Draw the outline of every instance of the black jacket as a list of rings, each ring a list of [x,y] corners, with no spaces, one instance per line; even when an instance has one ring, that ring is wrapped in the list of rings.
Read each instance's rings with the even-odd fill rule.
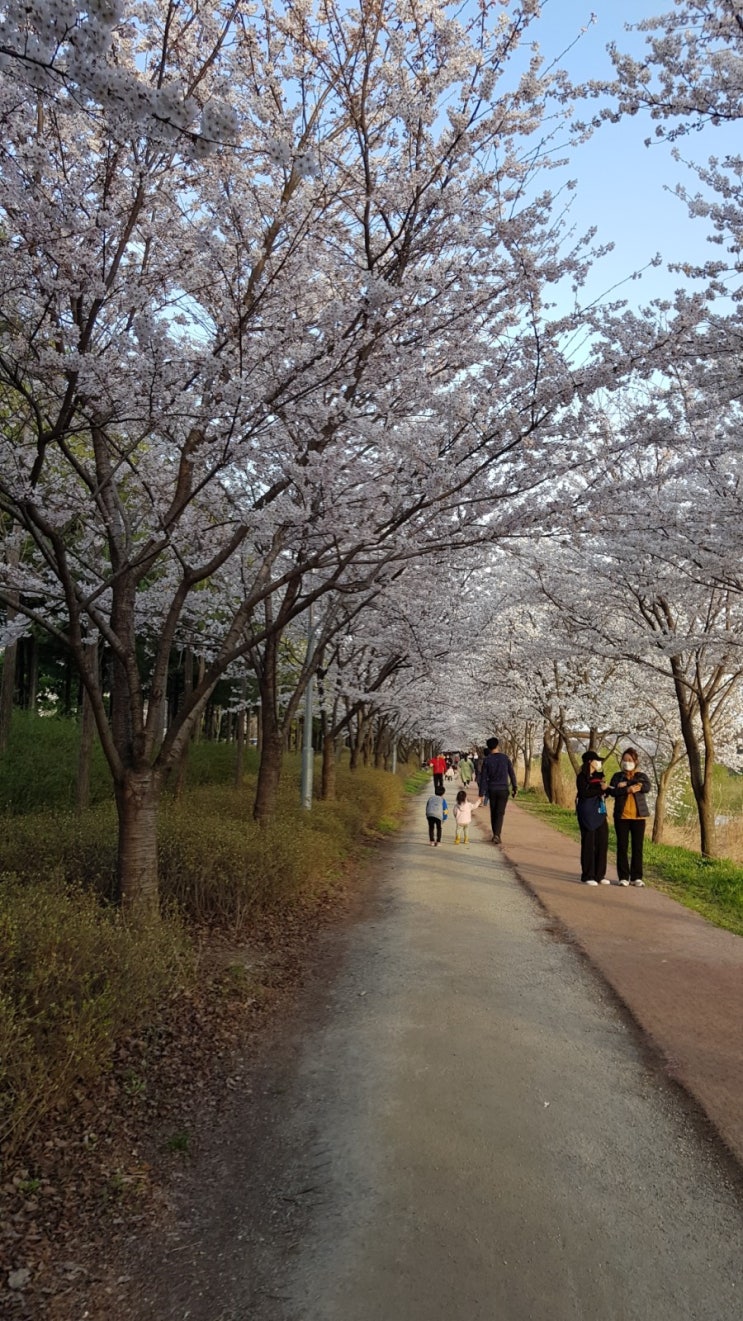
[[[647,795],[651,789],[650,780],[644,772],[636,770],[631,773],[619,771],[611,779],[608,792],[614,799],[614,821],[621,819],[628,792],[627,788],[619,788],[620,784],[640,784],[641,788],[635,797],[638,818],[648,818],[650,813],[647,801]]]
[[[496,751],[488,754],[483,763],[479,778],[479,791],[481,796],[486,796],[490,793],[508,791],[509,781],[513,790],[517,790],[517,781],[512,763],[506,754]]]
[[[576,811],[582,829],[592,831],[606,824],[606,809],[604,803],[605,784],[602,775],[589,772],[585,767],[578,774],[576,781],[577,794],[576,799]]]

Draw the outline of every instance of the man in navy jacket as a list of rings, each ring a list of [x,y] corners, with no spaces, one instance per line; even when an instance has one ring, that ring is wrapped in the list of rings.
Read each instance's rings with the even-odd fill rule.
[[[486,745],[488,750],[479,775],[478,787],[482,801],[489,800],[493,841],[499,844],[501,840],[501,833],[509,792],[509,781],[511,794],[515,798],[517,791],[517,782],[513,766],[509,757],[497,751],[499,740],[495,738],[489,738]]]

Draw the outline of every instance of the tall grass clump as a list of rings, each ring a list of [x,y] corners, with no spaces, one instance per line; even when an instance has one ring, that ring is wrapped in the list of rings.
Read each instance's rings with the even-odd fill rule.
[[[116,1041],[148,1020],[168,995],[191,978],[191,955],[180,925],[170,918],[150,929],[130,928],[116,911],[100,905],[95,896],[53,874],[32,885],[8,874],[0,878],[0,1146],[7,1161],[50,1110],[69,1105],[74,1090],[95,1080],[109,1066]]]

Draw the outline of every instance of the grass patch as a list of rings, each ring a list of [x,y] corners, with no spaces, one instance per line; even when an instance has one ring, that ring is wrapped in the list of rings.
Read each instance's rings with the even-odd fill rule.
[[[431,774],[429,770],[421,768],[410,773],[406,773],[404,781],[404,790],[406,794],[411,795],[418,792],[431,781]]]
[[[644,851],[646,879],[657,888],[722,928],[743,936],[743,868],[726,859],[705,859],[697,852],[682,847],[654,844],[646,839]],[[574,810],[551,805],[537,789],[519,793],[518,802],[531,813],[576,841],[580,839],[580,831]]]

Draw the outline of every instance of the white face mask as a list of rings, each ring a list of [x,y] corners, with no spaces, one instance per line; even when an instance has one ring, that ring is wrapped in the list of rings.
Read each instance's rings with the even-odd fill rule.
[[[626,771],[630,771],[634,770],[635,766],[635,762],[631,760],[624,760],[621,764],[622,770]]]
[[[601,772],[602,768],[602,763],[600,762],[594,761],[590,763],[590,768],[593,773]]]

